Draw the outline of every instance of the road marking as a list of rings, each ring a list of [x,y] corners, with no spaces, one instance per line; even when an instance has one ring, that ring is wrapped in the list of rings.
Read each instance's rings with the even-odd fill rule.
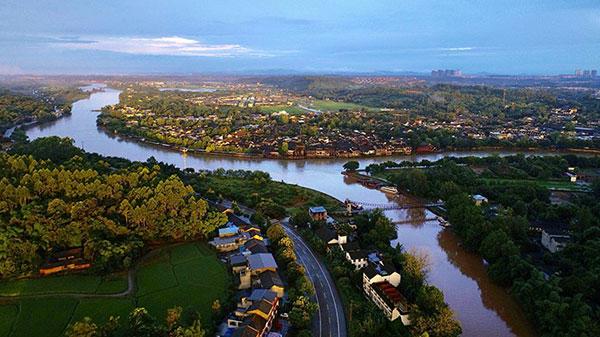
[[[319,313],[319,337],[323,336],[322,335],[322,318],[323,312],[320,305],[318,296],[319,295],[315,294],[315,299],[316,297]],[[306,266],[306,269],[308,269],[308,265],[306,264],[304,259],[302,258],[302,254],[298,254],[298,257],[301,263]],[[284,228],[287,230],[285,231],[289,231],[289,229],[287,229],[284,225]],[[289,234],[294,234],[290,232]],[[320,283],[320,279],[318,279],[319,281]],[[314,284],[314,279],[313,282]]]
[[[336,301],[335,300],[335,295],[333,292],[331,284],[324,270],[319,261],[310,249],[297,234],[291,231],[291,230],[284,226],[289,232],[293,236],[297,238],[298,242],[306,248],[312,257],[315,261],[321,272],[321,273],[326,279],[329,291],[331,294],[335,305],[334,306],[336,317],[337,329],[337,333],[338,337],[341,337],[340,329],[339,314]]]

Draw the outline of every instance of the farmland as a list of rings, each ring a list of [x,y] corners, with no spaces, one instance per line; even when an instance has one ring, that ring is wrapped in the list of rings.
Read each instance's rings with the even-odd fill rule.
[[[62,336],[67,325],[86,316],[92,317],[98,322],[103,323],[111,316],[120,316],[123,323],[126,319],[129,312],[135,307],[146,307],[153,316],[160,318],[164,317],[167,309],[178,306],[198,311],[205,326],[212,325],[211,304],[218,298],[222,304],[227,302],[231,280],[226,269],[206,245],[198,243],[188,243],[152,251],[139,265],[135,278],[135,287],[133,293],[121,296],[117,294],[127,290],[127,279],[124,273],[108,276],[99,276],[79,274],[33,279],[11,281],[0,283],[0,337],[41,336]]]

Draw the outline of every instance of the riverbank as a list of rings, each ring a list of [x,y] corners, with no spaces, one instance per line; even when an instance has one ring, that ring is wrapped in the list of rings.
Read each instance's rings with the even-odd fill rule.
[[[377,204],[389,204],[394,198],[378,190],[366,188],[339,173],[347,160],[333,158],[306,160],[253,159],[201,154],[183,155],[178,151],[122,138],[99,129],[96,124],[97,110],[104,106],[118,103],[120,91],[106,88],[105,92],[94,94],[91,98],[74,103],[72,116],[38,127],[29,128],[26,133],[32,140],[39,137],[56,136],[72,138],[77,146],[89,152],[95,152],[105,156],[120,157],[143,162],[151,158],[182,169],[192,168],[198,171],[223,169],[223,171],[234,170],[260,171],[268,173],[273,180],[312,189],[331,196],[339,201],[347,199]],[[450,245],[448,232],[436,223],[424,221],[428,218],[427,210],[419,209],[386,210],[386,215],[393,221],[414,220],[409,224],[397,225],[398,237],[391,245],[401,244],[408,250],[414,249],[425,250],[431,257],[430,283],[441,289],[448,303],[460,321],[464,337],[495,336],[511,336],[528,337],[536,334],[528,334],[527,322],[522,314],[517,314],[516,304],[505,291],[496,287],[485,273],[473,273],[472,270],[484,270],[482,259],[473,258],[459,245]],[[444,154],[435,153],[425,155],[359,158],[360,167],[389,160],[400,161],[419,161],[425,159],[433,161],[443,158]],[[482,152],[468,154],[477,156],[516,154],[513,152]],[[447,155],[460,157],[467,154],[449,152]],[[253,195],[238,190],[247,199]],[[271,194],[277,197],[278,193],[275,188]],[[538,155],[554,155],[549,151]]]
[[[580,153],[594,155],[600,155],[600,149],[570,148],[561,149],[553,147],[529,147],[525,148],[517,147],[496,147],[492,146],[486,147],[458,148],[451,148],[440,151],[436,151],[417,153],[398,152],[387,155],[373,155],[369,154],[351,155],[329,155],[307,156],[282,156],[278,154],[250,153],[219,151],[208,151],[200,149],[192,149],[172,144],[148,140],[144,138],[126,134],[111,129],[103,125],[98,124],[98,128],[109,135],[128,140],[152,146],[156,146],[185,154],[189,154],[227,158],[234,158],[254,160],[268,159],[290,161],[317,160],[346,159],[349,160],[382,159],[392,158],[400,156],[412,157],[422,155],[437,155],[442,156],[459,153],[464,154],[483,152],[499,153],[504,152],[515,152],[533,154],[540,152],[555,152],[559,154],[576,153]]]

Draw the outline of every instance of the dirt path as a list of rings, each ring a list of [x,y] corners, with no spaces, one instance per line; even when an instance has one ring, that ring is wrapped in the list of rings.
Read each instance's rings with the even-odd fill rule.
[[[99,298],[122,298],[130,296],[135,292],[136,284],[136,276],[139,266],[148,259],[156,255],[159,250],[168,249],[189,242],[177,242],[179,243],[174,243],[152,250],[146,254],[138,261],[134,267],[129,269],[127,273],[127,279],[128,285],[126,290],[114,293],[105,293],[101,294],[91,293],[69,292],[59,292],[51,293],[51,292],[39,294],[24,294],[4,295],[0,295],[0,301],[37,298],[48,298],[61,297],[82,299]]]

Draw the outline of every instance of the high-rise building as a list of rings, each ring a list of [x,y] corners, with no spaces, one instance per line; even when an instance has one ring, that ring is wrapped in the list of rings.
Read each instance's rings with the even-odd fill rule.
[[[582,76],[583,73],[581,69],[577,69],[575,72],[575,76],[579,76],[578,77]]]
[[[458,77],[462,76],[462,74],[461,70],[455,69],[448,69],[442,70],[444,69],[441,69],[437,70],[432,70],[431,75],[433,77],[441,78],[444,77]]]
[[[598,73],[599,72],[595,69],[593,70],[591,70],[591,75],[592,77],[596,77]]]

